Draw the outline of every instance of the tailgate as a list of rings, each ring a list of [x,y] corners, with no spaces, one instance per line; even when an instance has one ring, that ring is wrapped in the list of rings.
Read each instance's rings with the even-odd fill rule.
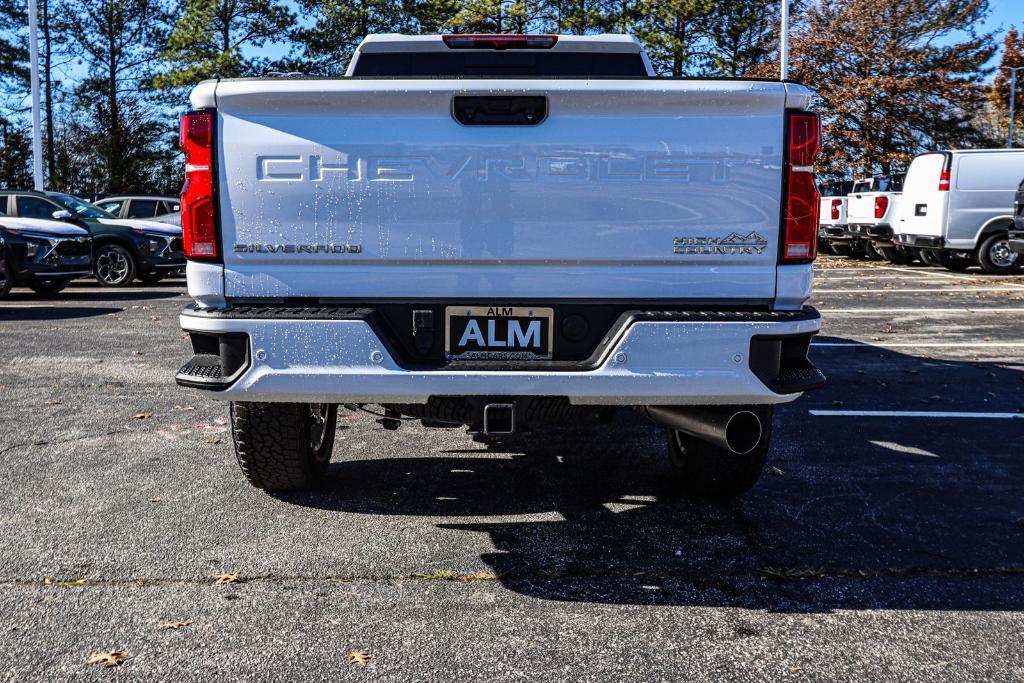
[[[847,207],[847,220],[849,224],[873,224],[877,222],[874,214],[875,208],[875,199],[876,193],[868,192],[862,192],[849,195]]]
[[[227,297],[440,298],[462,297],[768,300],[774,298],[779,229],[785,85],[767,82],[620,80],[343,80],[233,80],[217,84],[219,197]],[[452,116],[455,96],[543,97],[547,116],[534,125],[463,125]]]

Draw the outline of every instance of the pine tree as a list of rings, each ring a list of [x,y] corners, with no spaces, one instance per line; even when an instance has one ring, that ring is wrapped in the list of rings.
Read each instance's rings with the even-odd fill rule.
[[[58,29],[66,36],[72,49],[80,55],[88,74],[76,87],[75,120],[88,131],[87,138],[102,175],[102,191],[115,192],[133,191],[138,185],[154,155],[153,151],[159,143],[162,132],[147,100],[153,70],[160,46],[165,41],[168,22],[167,10],[159,0],[67,0],[54,16],[63,17]]]
[[[1011,72],[1002,67],[1024,67],[1024,37],[1019,34],[1015,26],[1011,26],[1004,39],[1004,49],[989,98],[1002,120],[1004,131],[1009,118],[1009,104],[1010,98]],[[1016,128],[1024,125],[1024,71],[1018,71],[1017,75],[1014,119]]]
[[[0,115],[0,187],[7,188],[31,188],[33,184],[31,168],[31,139],[28,131],[13,124]]]
[[[398,0],[298,0],[304,15],[313,19],[310,26],[297,29],[290,35],[297,45],[298,56],[287,63],[287,68],[320,75],[339,75],[343,73],[354,49],[368,34],[377,33],[399,32],[410,29],[409,15]],[[428,9],[422,7],[425,18]]]
[[[459,4],[461,8],[453,19],[453,30],[464,33],[528,33],[540,30],[546,11],[545,4],[540,0],[467,0]]]
[[[707,66],[709,74],[737,77],[756,75],[774,77],[778,72],[778,46],[781,27],[780,2],[750,2],[746,0],[716,0],[708,18],[707,34],[709,58]],[[797,20],[802,14],[803,0],[790,0],[790,17]]]
[[[645,44],[655,72],[661,75],[678,77],[703,71],[710,55],[704,48],[710,18],[714,5],[713,0],[642,0],[635,10],[635,15],[639,18],[633,23],[632,32]]]
[[[26,41],[19,39],[18,33],[21,28],[27,25],[27,15],[24,8],[24,4],[15,0],[0,0],[0,85],[11,92],[27,90],[29,77],[28,66],[28,53]]]
[[[245,55],[248,50],[287,35],[294,25],[295,15],[280,0],[185,0],[183,13],[169,36],[162,58],[170,68],[154,77],[156,87],[165,89],[188,87],[204,79],[216,77],[227,78],[253,75],[261,63]]]
[[[452,28],[452,20],[458,12],[461,5],[460,0],[404,0],[402,4],[403,11],[408,19],[409,25],[408,30],[423,34],[433,34],[450,32]]]
[[[807,84],[817,92],[817,109],[822,112],[824,129],[821,170],[835,174],[889,172],[904,168],[915,155],[927,149],[984,144],[984,136],[972,123],[973,114],[984,104],[987,90],[982,81],[992,71],[985,66],[995,52],[991,34],[976,34],[973,28],[987,14],[987,0],[821,0],[806,11],[806,20],[792,38],[792,78]]]
[[[608,0],[547,0],[544,14],[547,25],[544,30],[549,30],[553,33],[583,35],[588,33],[613,31],[620,20],[619,13],[622,9],[619,3],[608,2]]]

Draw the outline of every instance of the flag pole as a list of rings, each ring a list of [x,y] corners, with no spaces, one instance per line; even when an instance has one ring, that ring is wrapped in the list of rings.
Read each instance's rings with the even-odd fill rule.
[[[41,128],[39,71],[38,56],[37,0],[28,0],[30,39],[30,62],[32,109],[32,137],[34,190],[43,190],[42,134]]]

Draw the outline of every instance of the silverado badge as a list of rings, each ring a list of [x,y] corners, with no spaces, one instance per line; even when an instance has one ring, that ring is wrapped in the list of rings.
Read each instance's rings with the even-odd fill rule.
[[[768,240],[755,231],[751,231],[746,237],[734,232],[723,238],[713,237],[674,237],[673,253],[683,255],[759,255],[763,253],[768,244]]]

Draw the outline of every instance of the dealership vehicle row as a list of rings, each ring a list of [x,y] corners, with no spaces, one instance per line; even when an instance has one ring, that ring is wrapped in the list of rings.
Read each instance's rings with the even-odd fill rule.
[[[906,174],[880,175],[848,182],[824,183],[820,189],[819,245],[824,252],[888,260],[895,264],[907,264],[917,259],[929,265],[940,265],[952,271],[963,271],[978,265],[987,274],[1012,274],[1020,271],[1024,259],[1020,255],[1024,250],[1018,238],[1010,236],[1021,219],[1020,189],[1024,186],[1024,149],[991,149],[931,152],[915,157]]]
[[[173,213],[161,217],[148,211],[174,211],[179,205],[173,199],[132,197],[101,202],[120,213],[111,213],[100,207],[66,193],[0,190],[0,297],[6,295],[13,286],[26,286],[41,294],[56,294],[73,279],[92,275],[102,286],[125,287],[137,280],[150,285],[167,275],[182,272],[185,264],[181,229]],[[73,238],[76,244],[85,245],[84,251],[65,243]],[[52,248],[39,250],[34,244],[49,243]],[[134,214],[125,210],[136,206],[141,207]],[[144,213],[153,219],[147,220],[140,217]]]

